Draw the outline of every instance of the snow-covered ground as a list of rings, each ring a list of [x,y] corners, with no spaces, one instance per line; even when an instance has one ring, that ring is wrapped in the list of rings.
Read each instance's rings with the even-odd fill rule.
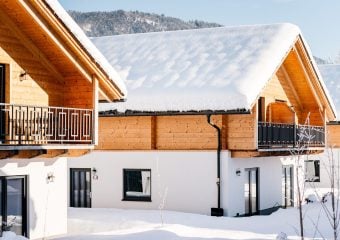
[[[68,236],[60,237],[55,239],[62,240],[109,240],[113,239],[128,240],[170,240],[183,239],[187,240],[220,239],[276,239],[278,233],[282,235],[287,234],[289,239],[298,239],[297,232],[298,226],[298,210],[295,208],[281,209],[269,216],[258,216],[238,218],[224,217],[214,217],[202,215],[167,211],[163,211],[164,224],[162,225],[161,220],[160,211],[146,210],[97,209],[81,209],[69,208],[69,232]],[[324,214],[320,202],[304,205],[305,217],[305,232],[308,238],[313,239],[324,238],[331,239],[331,228]],[[322,235],[321,237],[314,225],[318,225],[318,229]]]

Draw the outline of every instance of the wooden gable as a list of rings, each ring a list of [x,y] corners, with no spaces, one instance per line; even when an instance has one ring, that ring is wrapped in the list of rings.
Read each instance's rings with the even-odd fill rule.
[[[295,114],[296,117],[292,123],[302,124],[306,123],[307,116],[309,116],[309,123],[312,125],[324,126],[329,119],[334,119],[335,116],[330,103],[321,85],[314,69],[303,46],[302,40],[299,38],[295,44],[290,50],[282,64],[263,90],[260,95],[261,97],[265,97],[265,108],[267,109],[266,116],[268,117],[267,121],[280,122],[281,116],[278,117],[273,115],[274,106],[281,109],[276,111],[277,113],[287,112],[288,111],[281,108],[285,104],[288,109]],[[285,120],[281,123],[288,123],[289,121]],[[269,108],[271,104],[273,108]]]
[[[17,36],[30,52],[34,56],[52,73],[55,80],[64,81],[67,86],[72,89],[73,85],[76,89],[78,83],[86,81],[90,84],[94,78],[98,79],[101,93],[108,100],[121,99],[123,95],[119,88],[110,80],[106,74],[91,56],[87,52],[73,35],[66,27],[63,23],[53,12],[44,1],[22,0],[24,1],[1,0],[0,11],[1,18],[2,23],[9,27],[15,36]]]

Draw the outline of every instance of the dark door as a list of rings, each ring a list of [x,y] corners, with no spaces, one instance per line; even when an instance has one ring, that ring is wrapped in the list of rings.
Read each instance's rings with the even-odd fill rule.
[[[283,166],[282,169],[282,206],[286,208],[287,207],[293,206],[293,198],[294,200],[293,193],[293,166],[291,165],[287,165],[289,166]]]
[[[6,117],[5,106],[1,104],[0,107],[0,142],[3,142],[5,139],[6,132],[5,128],[6,124]],[[5,65],[1,64],[0,65],[0,103],[5,103],[5,92],[6,92],[5,88],[6,84],[5,81]]]
[[[18,236],[19,235],[27,236],[27,193],[26,176],[15,176],[11,177],[0,177],[0,196],[1,194],[0,203],[0,209],[1,219],[0,223],[2,232],[3,230],[15,232]]]
[[[251,168],[249,169],[245,169],[245,189],[244,187],[245,193],[245,215],[249,215],[247,216],[258,214],[259,210],[259,203],[258,178],[258,168]]]
[[[70,206],[73,207],[87,208],[91,208],[91,169],[86,169],[72,168],[70,171]]]

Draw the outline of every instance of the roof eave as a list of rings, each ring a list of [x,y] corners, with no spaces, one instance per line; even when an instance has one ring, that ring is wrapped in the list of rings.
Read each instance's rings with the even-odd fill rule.
[[[67,27],[63,22],[54,12],[48,4],[44,1],[39,1],[29,0],[30,2],[42,16],[52,27],[53,29],[62,39],[70,48],[77,56],[79,60],[87,71],[91,76],[90,78],[92,82],[92,76],[96,76],[99,81],[99,85],[101,89],[105,94],[110,101],[122,99],[126,96],[124,90],[119,88],[113,81],[111,81],[108,75],[100,65],[96,62],[94,58],[83,46],[77,38]]]

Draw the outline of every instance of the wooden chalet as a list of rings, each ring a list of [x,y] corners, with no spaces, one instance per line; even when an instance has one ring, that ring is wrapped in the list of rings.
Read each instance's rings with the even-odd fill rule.
[[[81,149],[85,150],[92,149],[97,142],[98,100],[100,96],[107,101],[121,100],[126,94],[125,89],[118,76],[80,29],[62,9],[51,0],[36,1],[32,0],[0,0],[0,82],[1,86],[0,101],[0,153],[3,158],[14,155],[23,154],[28,157],[34,154],[41,154],[54,151],[58,154]]]
[[[93,43],[102,50],[125,78],[130,95],[126,102],[115,104],[102,104],[100,109],[98,150],[213,150],[217,148],[217,132],[207,121],[207,116],[211,116],[211,120],[220,130],[221,149],[230,151],[232,157],[242,157],[286,155],[302,145],[315,152],[322,150],[325,145],[325,127],[327,122],[335,119],[335,109],[314,62],[312,55],[298,28],[289,24],[235,27],[160,33],[142,34],[96,38]],[[301,134],[306,131],[313,137],[309,139],[303,138]]]

